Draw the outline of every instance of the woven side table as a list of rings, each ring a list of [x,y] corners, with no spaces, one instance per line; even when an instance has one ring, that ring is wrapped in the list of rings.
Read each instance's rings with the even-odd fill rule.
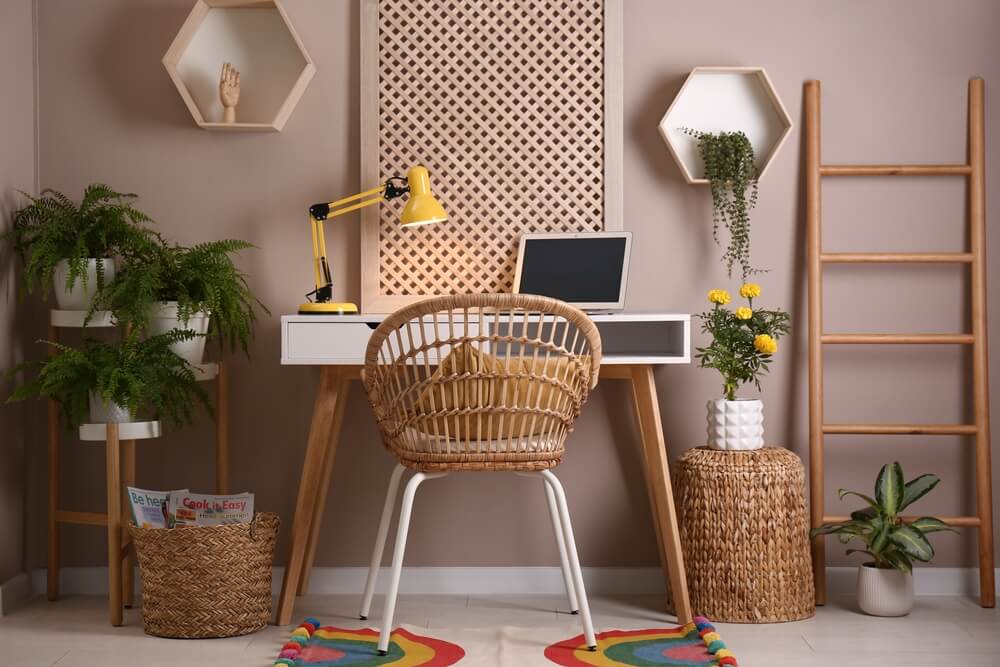
[[[800,459],[790,451],[780,448],[766,448],[754,451],[720,451],[698,448],[685,451],[674,467],[680,530],[692,607],[697,613],[719,622],[754,623],[786,622],[811,617],[814,613],[814,592],[808,536],[809,525],[804,493],[804,470]]]

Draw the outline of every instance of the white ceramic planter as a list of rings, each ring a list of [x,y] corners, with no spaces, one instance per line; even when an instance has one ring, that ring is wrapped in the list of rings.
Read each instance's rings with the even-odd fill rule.
[[[90,419],[91,423],[99,424],[114,423],[123,423],[135,421],[134,416],[126,408],[114,403],[110,403],[102,399],[97,392],[90,392],[89,397],[89,405]]]
[[[195,313],[188,322],[180,320],[176,301],[161,302],[152,312],[150,321],[149,330],[151,335],[163,334],[175,329],[187,329],[192,330],[201,335],[191,340],[174,343],[171,347],[173,351],[194,366],[203,362],[205,342],[211,316],[205,312]]]
[[[97,291],[97,258],[87,259],[86,286],[79,277],[71,290],[66,290],[65,286],[69,273],[69,260],[62,260],[56,265],[53,280],[57,306],[61,310],[88,310]],[[115,276],[115,267],[114,260],[110,258],[103,258],[105,284],[112,282]]]
[[[914,602],[913,575],[894,569],[881,569],[866,565],[858,567],[857,594],[859,607],[865,614],[892,617],[907,615],[913,610]]]
[[[763,405],[760,399],[738,399],[734,401],[723,399],[715,399],[707,403],[707,446],[715,450],[742,451],[759,449],[764,446],[763,433]]]

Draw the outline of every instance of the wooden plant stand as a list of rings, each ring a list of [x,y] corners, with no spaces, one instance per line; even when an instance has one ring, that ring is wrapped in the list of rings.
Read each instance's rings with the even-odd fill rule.
[[[132,608],[134,593],[134,573],[135,559],[124,515],[128,515],[128,502],[123,487],[136,484],[135,440],[160,437],[161,433],[160,421],[134,422],[115,424],[83,424],[78,431],[82,441],[104,441],[106,446],[106,481],[107,513],[100,513],[65,510],[60,508],[60,424],[58,403],[49,400],[48,413],[48,532],[47,597],[50,601],[58,600],[60,581],[60,524],[105,526],[107,530],[109,590],[109,617],[112,626],[120,626],[123,621],[123,608]],[[229,443],[228,399],[228,373],[224,362],[199,364],[201,381],[216,379],[216,493],[228,493]],[[86,311],[51,310],[50,315],[49,340],[56,342],[59,328],[83,328]],[[109,312],[98,311],[86,327],[115,327]],[[50,348],[50,356],[56,352]]]

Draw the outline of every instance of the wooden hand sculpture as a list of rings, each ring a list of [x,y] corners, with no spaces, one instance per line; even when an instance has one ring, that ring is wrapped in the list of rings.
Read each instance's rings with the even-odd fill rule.
[[[223,119],[224,123],[236,123],[236,107],[239,101],[240,87],[240,73],[228,62],[223,64],[219,85],[219,91],[221,102],[224,108]]]

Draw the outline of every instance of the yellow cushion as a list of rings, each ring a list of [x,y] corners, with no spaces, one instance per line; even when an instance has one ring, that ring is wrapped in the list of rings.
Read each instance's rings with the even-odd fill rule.
[[[466,379],[453,379],[443,384],[432,384],[421,391],[417,407],[430,413],[475,408],[500,407],[530,409],[537,405],[543,409],[549,406],[550,399],[554,402],[567,400],[561,389],[539,378],[557,378],[572,387],[576,386],[581,370],[572,357],[554,355],[546,359],[541,351],[538,358],[517,356],[506,359],[483,352],[473,343],[462,343],[454,348],[440,363],[432,377],[433,381],[465,374],[474,375]],[[457,428],[455,416],[417,420],[413,427],[427,434],[447,434],[453,438],[480,440],[537,435],[550,426],[547,420],[517,411],[502,413],[502,433],[501,428],[501,413],[494,412],[491,417],[485,409],[482,413],[458,416]],[[538,377],[511,379],[473,377],[478,374],[506,375],[519,373]],[[585,372],[589,364],[589,356],[583,365]]]

